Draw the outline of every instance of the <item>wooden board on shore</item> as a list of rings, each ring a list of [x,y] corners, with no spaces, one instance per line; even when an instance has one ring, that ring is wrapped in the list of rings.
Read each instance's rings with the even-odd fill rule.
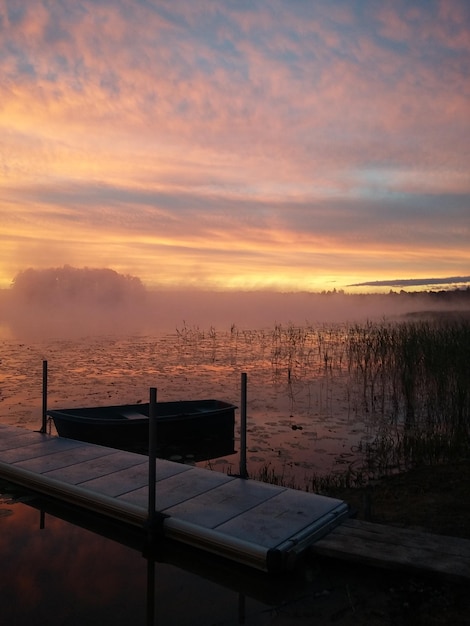
[[[351,519],[344,522],[314,544],[308,549],[314,554],[354,561],[373,566],[392,569],[406,569],[421,572],[430,572],[462,579],[470,579],[470,540],[433,534],[406,528],[402,528]]]

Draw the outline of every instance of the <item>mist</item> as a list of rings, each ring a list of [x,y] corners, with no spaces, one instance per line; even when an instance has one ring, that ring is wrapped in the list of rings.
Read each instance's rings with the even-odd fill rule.
[[[27,270],[16,277],[11,288],[0,292],[0,332],[5,336],[21,340],[36,340],[54,338],[75,338],[99,335],[170,333],[182,328],[229,330],[233,326],[242,329],[255,329],[270,328],[277,324],[287,325],[353,323],[369,320],[391,320],[404,315],[438,312],[470,310],[470,289],[462,290],[431,292],[391,292],[387,294],[349,294],[341,292],[312,293],[306,292],[281,293],[265,291],[223,292],[193,290],[147,290],[137,277],[123,275],[108,269],[79,269],[66,266],[47,270]]]

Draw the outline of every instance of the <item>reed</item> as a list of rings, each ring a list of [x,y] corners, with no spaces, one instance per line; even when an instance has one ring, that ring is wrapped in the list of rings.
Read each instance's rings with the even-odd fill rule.
[[[301,328],[277,326],[273,331],[271,352],[273,371],[278,380],[286,381],[288,393],[294,398],[294,386],[322,376],[327,390],[338,379],[347,380],[349,402],[356,402],[356,413],[367,416],[371,431],[375,433],[371,440],[364,439],[355,451],[360,460],[342,473],[334,473],[324,477],[313,476],[305,479],[305,488],[322,492],[328,486],[359,486],[380,476],[423,464],[436,464],[467,457],[470,444],[470,324],[468,319],[442,316],[433,320],[371,323],[326,329],[308,326]],[[271,469],[260,474],[260,479],[280,484],[286,477]]]
[[[407,467],[424,463],[438,463],[468,455],[470,440],[470,325],[467,319],[441,318],[437,320],[375,325],[369,324],[351,329],[348,338],[348,364],[350,376],[360,382],[364,409],[380,414],[379,431],[372,443],[363,445],[365,464],[383,470],[389,467]]]
[[[335,473],[324,480],[359,485],[365,481],[421,464],[435,464],[468,456],[470,442],[470,318],[440,316],[433,319],[414,319],[395,322],[382,321],[348,325],[277,325],[269,330],[240,330],[233,324],[226,336],[212,327],[207,331],[185,325],[176,332],[183,359],[188,343],[195,345],[201,362],[225,362],[222,352],[228,341],[231,352],[228,363],[256,368],[270,363],[273,385],[284,388],[293,408],[298,396],[311,408],[316,402],[315,413],[325,417],[334,416],[334,400],[340,387],[346,395],[347,410],[366,425],[369,437],[363,439],[355,451],[355,463],[343,473]],[[257,477],[268,482],[293,485],[293,479],[268,464]],[[304,488],[322,490],[324,485],[319,477],[306,477]]]
[[[303,482],[300,482],[293,477],[287,475],[283,469],[280,472],[269,463],[261,467],[257,472],[250,474],[250,478],[271,484],[305,491],[320,494],[330,494],[341,489],[362,487],[367,485],[369,480],[368,476],[363,470],[350,467],[345,471],[332,472],[325,474],[319,474],[315,473],[309,476],[305,476]]]
[[[260,468],[255,474],[250,474],[250,477],[262,482],[296,489],[303,489],[297,482],[294,477],[286,475],[283,469],[280,472],[269,463],[267,463]]]

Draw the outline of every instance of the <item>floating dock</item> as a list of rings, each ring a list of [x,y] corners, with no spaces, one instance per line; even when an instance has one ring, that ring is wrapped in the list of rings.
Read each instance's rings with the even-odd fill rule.
[[[32,490],[129,525],[146,528],[153,522],[155,532],[172,539],[264,571],[279,571],[293,567],[299,556],[311,545],[349,517],[348,505],[339,500],[160,459],[156,459],[155,511],[149,511],[149,457],[138,454],[0,424],[0,477]]]

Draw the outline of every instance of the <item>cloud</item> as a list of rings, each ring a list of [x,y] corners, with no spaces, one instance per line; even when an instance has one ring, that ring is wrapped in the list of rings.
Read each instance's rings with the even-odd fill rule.
[[[405,279],[385,280],[373,281],[348,285],[352,287],[369,286],[387,287],[385,286],[396,287],[401,287],[420,286],[424,285],[429,286],[433,285],[438,286],[440,285],[445,286],[458,284],[463,285],[470,283],[470,276],[451,276],[453,277],[439,278]]]
[[[309,272],[346,282],[413,269],[423,276],[436,274],[434,258],[441,259],[444,274],[466,272],[470,259],[465,239],[468,234],[470,117],[467,69],[470,15],[466,1],[422,3],[238,2],[98,2],[65,0],[54,7],[38,0],[0,7],[0,103],[0,172],[2,176],[0,274],[9,277],[29,264],[42,263],[45,244],[62,263],[87,264],[87,259],[141,276],[144,280],[191,281],[223,285],[232,274],[234,283],[309,286]]]

